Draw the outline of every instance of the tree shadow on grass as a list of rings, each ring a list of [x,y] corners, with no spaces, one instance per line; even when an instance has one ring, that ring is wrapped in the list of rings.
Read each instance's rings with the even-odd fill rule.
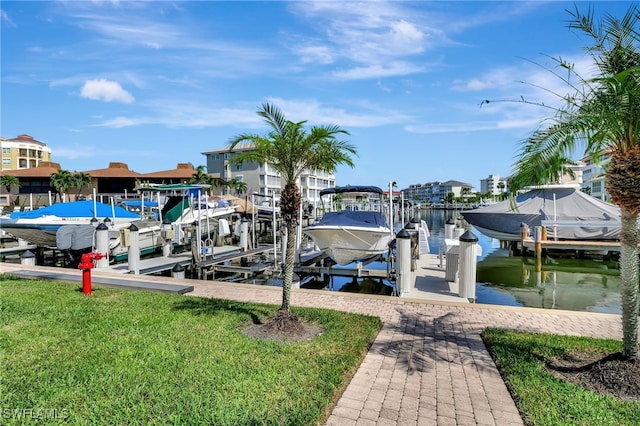
[[[221,299],[203,298],[183,298],[172,307],[176,310],[190,311],[195,315],[201,315],[212,316],[217,314],[222,311],[227,311],[246,316],[254,324],[258,325],[263,324],[263,320],[272,315],[276,308],[268,305],[259,305],[255,304],[249,305],[245,303]]]
[[[277,315],[276,307],[271,305],[248,304],[240,302],[219,299],[201,298],[187,298],[175,304],[174,310],[186,310],[190,311],[196,315],[202,315],[213,316],[222,311],[229,311],[238,314],[245,315],[252,323],[244,326],[240,331],[250,338],[271,340],[288,343],[310,340],[324,332],[322,325],[305,323],[304,321],[300,322],[299,327],[294,330],[284,329],[271,326],[274,315]]]

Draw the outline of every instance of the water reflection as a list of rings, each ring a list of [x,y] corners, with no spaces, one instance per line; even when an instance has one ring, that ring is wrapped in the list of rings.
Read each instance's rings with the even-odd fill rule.
[[[621,281],[619,275],[619,264],[615,261],[606,261],[598,258],[588,259],[577,259],[547,256],[542,263],[542,271],[535,272],[535,259],[531,257],[510,256],[506,250],[499,247],[499,241],[490,238],[476,230],[472,229],[483,249],[483,253],[477,266],[477,278],[476,299],[477,303],[608,313],[621,313],[620,300]],[[420,213],[421,218],[426,221],[431,231],[430,244],[432,253],[437,253],[440,243],[444,237],[444,225],[449,218],[457,218],[458,212],[435,210],[425,210]]]

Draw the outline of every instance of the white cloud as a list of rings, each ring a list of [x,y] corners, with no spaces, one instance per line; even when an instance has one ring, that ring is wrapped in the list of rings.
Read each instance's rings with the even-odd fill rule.
[[[308,46],[303,46],[297,49],[297,53],[300,57],[300,59],[303,63],[328,64],[332,63],[334,60],[333,55],[331,51],[328,46],[312,45],[306,45]]]
[[[109,81],[105,79],[100,79],[98,80],[90,80],[85,82],[81,90],[80,96],[86,98],[96,100],[101,100],[107,102],[134,103],[134,97],[127,91],[120,86],[120,84],[114,81]]]
[[[287,118],[294,121],[303,120],[307,120],[309,125],[322,125],[333,124],[338,125],[344,128],[357,127],[365,128],[382,126],[406,122],[412,119],[408,115],[402,112],[389,109],[384,109],[375,105],[363,103],[359,105],[350,104],[350,107],[357,107],[362,111],[352,112],[353,108],[334,107],[323,105],[320,101],[312,99],[290,100],[279,98],[272,98],[267,100],[273,104],[278,106]]]
[[[425,71],[421,66],[403,62],[395,62],[397,63],[375,64],[363,67],[358,67],[334,72],[332,75],[337,78],[349,80],[365,79],[387,77],[403,75],[408,75]]]
[[[334,78],[355,79],[389,77],[421,72],[424,67],[417,65],[405,65],[408,59],[423,53],[428,47],[436,45],[443,35],[435,26],[428,26],[415,10],[411,10],[396,2],[376,2],[370,4],[343,2],[307,1],[292,3],[291,10],[311,21],[321,34],[320,41],[314,41],[309,48],[294,49],[303,63],[309,63],[313,60],[324,59],[318,62],[325,64],[347,61],[349,70],[333,73]],[[389,65],[395,62],[403,65]],[[316,53],[315,59],[311,53]]]
[[[0,9],[0,21],[3,22],[12,27],[16,27],[15,23],[13,22],[5,11]]]

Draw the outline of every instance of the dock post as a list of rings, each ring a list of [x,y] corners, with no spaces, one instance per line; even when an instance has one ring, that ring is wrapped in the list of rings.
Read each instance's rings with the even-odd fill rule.
[[[534,244],[536,260],[536,272],[540,272],[541,270],[542,245],[542,227],[537,225],[534,229]]]
[[[185,277],[185,270],[183,266],[181,264],[177,263],[178,264],[175,264],[171,271],[172,278],[184,279]]]
[[[172,243],[174,236],[172,225],[170,221],[165,218],[162,222],[161,232],[163,257],[170,257],[173,247]]]
[[[459,269],[459,264],[460,248],[458,243],[454,245],[445,246],[445,250],[444,254],[445,258],[445,279],[450,282],[456,282],[460,280],[457,273]]]
[[[476,250],[478,239],[469,229],[464,234],[460,236],[460,240],[459,277],[459,296],[465,298],[471,302],[474,302],[476,298],[476,284],[477,254]]]
[[[240,247],[241,247],[243,251],[247,251],[248,247],[248,220],[247,218],[243,216],[241,220],[240,227]]]
[[[410,236],[411,246],[410,254],[411,252],[411,271],[415,271],[417,268],[417,263],[416,261],[419,257],[418,243],[418,232],[413,223],[407,222],[404,228]]]
[[[455,223],[452,218],[449,218],[445,224],[445,239],[453,239],[453,230],[455,227]]]
[[[138,275],[139,273],[140,250],[139,249],[139,229],[134,225],[136,224],[131,224],[128,229],[130,232],[130,238],[128,250],[128,259],[129,273]]]
[[[104,223],[99,223],[96,229],[95,236],[96,234],[96,251],[99,253],[103,253],[107,256],[102,257],[97,260],[96,259],[95,268],[105,268],[109,266],[109,237],[108,233],[109,229]]]
[[[411,266],[411,236],[404,228],[396,234],[397,246],[397,272],[398,277],[396,281],[397,290],[400,296],[404,295],[409,291],[412,277]]]
[[[28,250],[27,250],[21,254],[20,261],[21,265],[30,266],[35,266],[36,264],[36,257],[34,253]]]
[[[459,226],[456,226],[453,230],[453,239],[458,239],[465,233],[465,229]]]

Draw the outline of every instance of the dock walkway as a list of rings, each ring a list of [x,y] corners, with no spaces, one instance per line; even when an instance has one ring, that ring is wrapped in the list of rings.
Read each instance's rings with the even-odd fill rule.
[[[509,426],[524,424],[513,400],[479,334],[487,327],[497,327],[536,332],[618,339],[622,338],[621,317],[617,315],[463,303],[455,300],[456,289],[453,283],[443,283],[438,276],[442,272],[435,255],[428,255],[424,262],[420,261],[414,287],[406,297],[396,297],[292,288],[292,305],[323,308],[379,316],[383,321],[383,327],[326,422],[326,426],[385,425],[483,425]],[[283,290],[277,287],[209,281],[187,280],[150,276],[117,275],[113,272],[99,271],[94,274],[94,280],[110,277],[125,280],[194,286],[188,296],[213,298],[280,305]],[[2,263],[0,272],[11,273],[20,270],[34,271],[44,276],[52,272],[60,273],[60,269]],[[69,270],[69,274],[80,277],[80,270]]]

